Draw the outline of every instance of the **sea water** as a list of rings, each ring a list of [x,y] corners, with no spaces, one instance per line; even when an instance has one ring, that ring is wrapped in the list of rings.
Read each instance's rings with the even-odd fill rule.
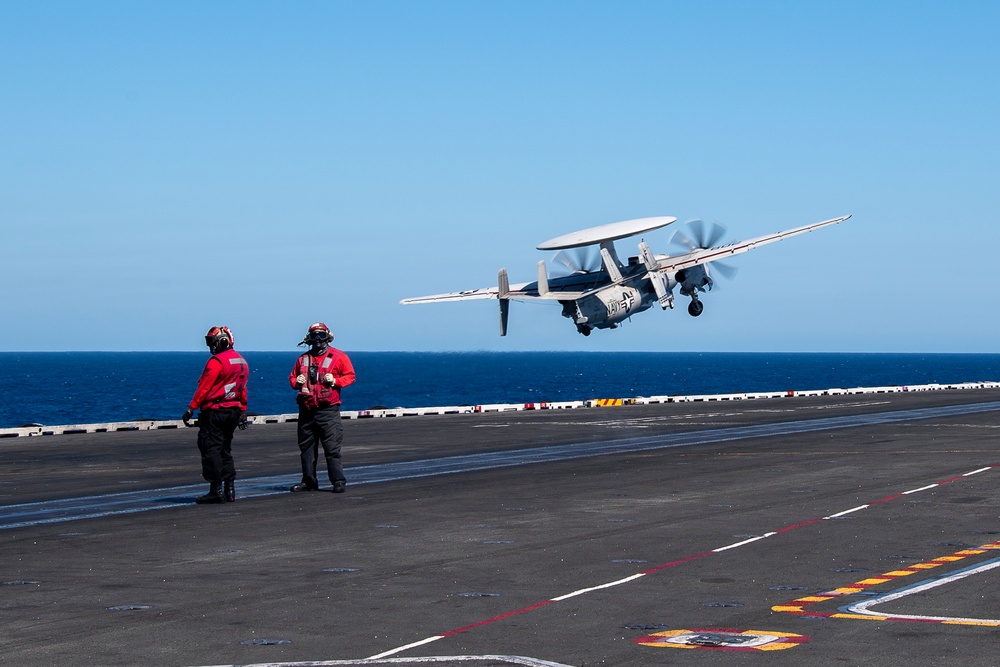
[[[1000,380],[1000,354],[907,354],[536,352],[487,353],[348,352],[357,372],[357,382],[342,392],[345,411],[383,407],[413,407],[569,401],[603,398],[776,391],[994,381]],[[53,425],[181,418],[194,391],[209,354],[189,352],[59,352],[55,353],[0,353],[0,429],[35,424]],[[285,352],[242,352],[251,367],[249,412],[256,414],[296,413],[295,394],[287,381],[299,351]]]

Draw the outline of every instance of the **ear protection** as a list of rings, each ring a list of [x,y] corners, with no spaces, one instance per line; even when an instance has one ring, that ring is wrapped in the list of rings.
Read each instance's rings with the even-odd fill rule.
[[[228,327],[224,326],[217,326],[211,328],[205,336],[206,342],[210,349],[215,353],[227,350],[233,347],[234,343],[234,337]]]

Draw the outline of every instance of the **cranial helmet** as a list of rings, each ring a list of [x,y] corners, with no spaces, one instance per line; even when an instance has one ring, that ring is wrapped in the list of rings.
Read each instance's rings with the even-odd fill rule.
[[[228,327],[224,326],[214,326],[208,332],[205,337],[206,343],[212,353],[215,354],[224,351],[233,347],[234,343],[234,336]]]
[[[328,326],[321,322],[316,322],[310,326],[308,331],[301,344],[307,344],[313,347],[321,347],[333,341],[334,337]]]

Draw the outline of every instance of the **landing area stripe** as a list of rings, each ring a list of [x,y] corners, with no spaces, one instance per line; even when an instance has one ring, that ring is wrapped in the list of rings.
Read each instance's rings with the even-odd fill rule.
[[[518,466],[698,445],[903,422],[1000,411],[1000,401],[973,404],[906,410],[713,429],[532,448],[464,455],[345,468],[350,486],[408,480],[448,474],[455,474]],[[194,504],[194,497],[204,492],[204,483],[179,486],[0,506],[0,530],[165,509]],[[297,473],[237,480],[239,497],[243,499],[283,494],[301,478]]]

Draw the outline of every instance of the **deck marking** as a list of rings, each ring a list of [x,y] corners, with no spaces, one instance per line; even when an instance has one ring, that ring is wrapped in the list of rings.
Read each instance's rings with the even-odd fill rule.
[[[824,518],[828,519],[832,519],[837,518],[859,511],[864,510],[870,506],[866,504],[857,507],[824,517]]]
[[[681,629],[658,632],[634,639],[634,643],[648,647],[736,651],[771,651],[788,649],[808,641],[808,637],[799,634],[757,630],[739,630],[727,628],[707,628],[705,629]]]
[[[776,531],[757,536],[726,546],[717,548],[712,550],[714,552],[720,552],[735,548],[737,548],[777,534],[777,531]]]
[[[855,595],[870,587],[945,565],[950,565],[965,559],[1000,549],[1000,542],[993,542],[974,548],[966,548],[954,553],[856,582],[822,594],[806,596],[782,605],[773,606],[772,611],[790,613],[805,616],[863,620],[900,621],[1000,627],[1000,619],[979,619],[870,612],[871,607],[926,590],[995,568],[1000,566],[1000,557],[908,586],[861,602],[840,607],[838,612],[806,611],[806,607],[848,595]]]
[[[1000,620],[994,619],[980,619],[919,615],[897,614],[892,613],[880,614],[868,610],[876,605],[886,603],[913,594],[919,593],[976,574],[1000,567],[1000,558],[995,558],[980,565],[967,568],[940,577],[934,578],[856,604],[845,606],[845,610],[857,614],[874,615],[891,620],[935,622],[950,624],[977,625],[996,627],[1000,627]],[[985,548],[1000,548],[1000,543],[991,545],[984,545]]]
[[[936,484],[931,484],[926,486],[915,489],[909,490],[902,493],[905,495],[907,495],[927,490],[934,488],[939,485],[935,483]]]
[[[385,658],[417,646],[461,633],[581,595],[635,581],[660,571],[730,550],[752,544],[773,536],[836,518],[903,497],[904,493],[897,493],[878,500],[847,510],[820,518],[803,521],[743,541],[679,559],[648,569],[626,578],[586,588],[538,602],[531,605],[430,637],[415,644],[409,644],[381,653],[371,658]],[[916,566],[911,567],[866,580],[825,594],[808,596],[784,605],[775,605],[772,610],[810,616],[828,616],[836,618],[852,617],[868,619],[881,619],[881,616],[858,614],[823,614],[803,611],[805,605],[826,601],[840,595],[857,593],[872,585],[883,583],[899,576],[906,576],[923,570]],[[1000,549],[1000,542],[978,548],[963,550],[952,556],[938,558],[924,566],[931,567],[943,564],[951,559],[958,559],[983,553],[987,549]],[[926,486],[925,490],[964,479],[967,475],[957,475],[940,482]],[[981,472],[1000,468],[1000,463],[976,471]]]

